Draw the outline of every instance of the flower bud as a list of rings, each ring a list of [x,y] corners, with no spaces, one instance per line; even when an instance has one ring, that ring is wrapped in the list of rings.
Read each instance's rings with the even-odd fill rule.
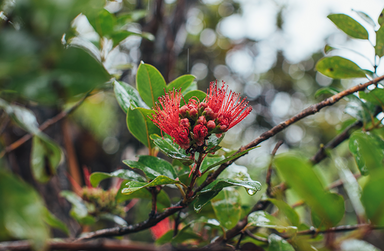
[[[204,126],[207,122],[205,116],[200,116],[197,121],[198,124],[203,124]]]
[[[191,110],[190,108],[189,114],[191,117],[195,117],[196,116],[198,112],[196,108],[192,108]]]
[[[190,123],[188,118],[183,118],[185,119],[181,119],[180,124],[183,128],[184,127],[189,128],[190,127]]]
[[[216,126],[215,122],[213,121],[215,120],[209,120],[207,123],[207,128],[210,129],[214,129]]]

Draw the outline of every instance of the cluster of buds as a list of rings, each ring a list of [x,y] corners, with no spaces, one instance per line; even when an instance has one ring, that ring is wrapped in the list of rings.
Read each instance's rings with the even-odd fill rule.
[[[231,91],[228,92],[228,87],[224,82],[220,88],[217,86],[217,82],[211,82],[205,99],[200,102],[197,98],[192,98],[187,102],[184,100],[185,105],[180,107],[180,102],[183,97],[179,90],[173,90],[160,97],[154,108],[155,113],[151,119],[162,131],[170,135],[179,146],[189,152],[203,152],[206,140],[210,135],[215,134],[219,137],[246,117],[250,113],[252,109],[244,99],[241,99],[240,95]]]

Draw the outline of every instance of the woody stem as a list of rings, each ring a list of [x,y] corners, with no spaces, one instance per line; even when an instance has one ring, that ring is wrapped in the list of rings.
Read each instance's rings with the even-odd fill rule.
[[[199,156],[197,161],[195,161],[195,171],[194,169],[193,173],[190,185],[189,185],[187,193],[187,197],[191,197],[192,191],[193,188],[197,178],[201,175],[198,174],[200,173],[199,169],[201,165],[203,158],[203,154],[201,153],[199,153]]]

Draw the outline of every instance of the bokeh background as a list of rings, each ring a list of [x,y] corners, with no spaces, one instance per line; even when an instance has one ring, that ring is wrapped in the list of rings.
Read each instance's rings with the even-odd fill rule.
[[[332,55],[341,55],[354,60],[362,67],[371,70],[375,52],[369,42],[352,40],[336,28],[326,16],[331,13],[345,13],[360,21],[361,19],[354,10],[363,11],[376,20],[384,6],[382,1],[337,0],[317,1],[291,0],[155,0],[77,1],[0,1],[0,76],[1,98],[27,107],[33,111],[41,123],[78,101],[82,94],[90,88],[97,90],[69,117],[45,131],[64,148],[66,156],[58,171],[58,175],[46,184],[37,183],[31,174],[29,160],[31,144],[27,143],[1,159],[2,163],[37,188],[44,197],[50,210],[67,222],[71,222],[71,232],[79,231],[78,224],[68,217],[69,204],[62,198],[59,204],[55,202],[60,190],[71,189],[66,174],[68,169],[77,170],[76,181],[84,186],[82,166],[94,171],[110,172],[122,167],[122,159],[135,159],[138,154],[147,154],[147,149],[128,132],[125,114],[116,102],[111,83],[106,83],[109,74],[135,87],[135,75],[140,61],[156,66],[168,83],[182,74],[194,74],[199,90],[206,90],[211,81],[224,81],[233,90],[240,93],[248,99],[253,111],[245,120],[227,133],[222,143],[223,148],[236,149],[254,139],[262,133],[314,103],[319,102],[324,96],[315,97],[315,92],[322,87],[331,87],[341,90],[364,80],[333,80],[315,71],[315,64],[324,54],[323,49],[327,44],[339,48],[349,48],[367,56],[368,59],[344,49],[331,51]],[[344,113],[345,103],[341,102],[290,127],[237,161],[237,165],[246,166],[253,179],[264,181],[266,169],[270,162],[270,153],[278,140],[285,140],[280,150],[300,149],[310,157],[351,121],[351,117]],[[123,30],[143,34],[123,39],[117,46],[94,29],[92,16],[104,7],[110,13],[117,17],[125,15],[118,23]],[[1,145],[5,147],[26,134],[23,130],[9,124],[3,117],[1,123],[5,125]],[[150,201],[140,201],[132,213],[132,222],[147,219]],[[248,197],[244,192],[243,205],[251,205],[261,196]],[[151,240],[152,236],[144,232],[129,237],[139,240]],[[328,168],[317,168],[318,172],[326,179],[331,179],[332,173],[327,173]],[[73,53],[64,54],[69,58],[62,59],[63,51],[70,43]],[[347,146],[341,146],[339,152],[347,151]],[[104,67],[94,64],[95,57]],[[75,47],[88,50],[86,55]],[[373,32],[372,28],[365,24],[368,32]],[[384,69],[379,67],[378,74],[383,73]]]

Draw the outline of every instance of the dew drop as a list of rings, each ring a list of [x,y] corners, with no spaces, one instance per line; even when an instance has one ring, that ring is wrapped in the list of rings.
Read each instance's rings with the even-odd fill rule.
[[[252,196],[256,194],[257,190],[253,189],[246,189],[247,193],[251,196]]]

